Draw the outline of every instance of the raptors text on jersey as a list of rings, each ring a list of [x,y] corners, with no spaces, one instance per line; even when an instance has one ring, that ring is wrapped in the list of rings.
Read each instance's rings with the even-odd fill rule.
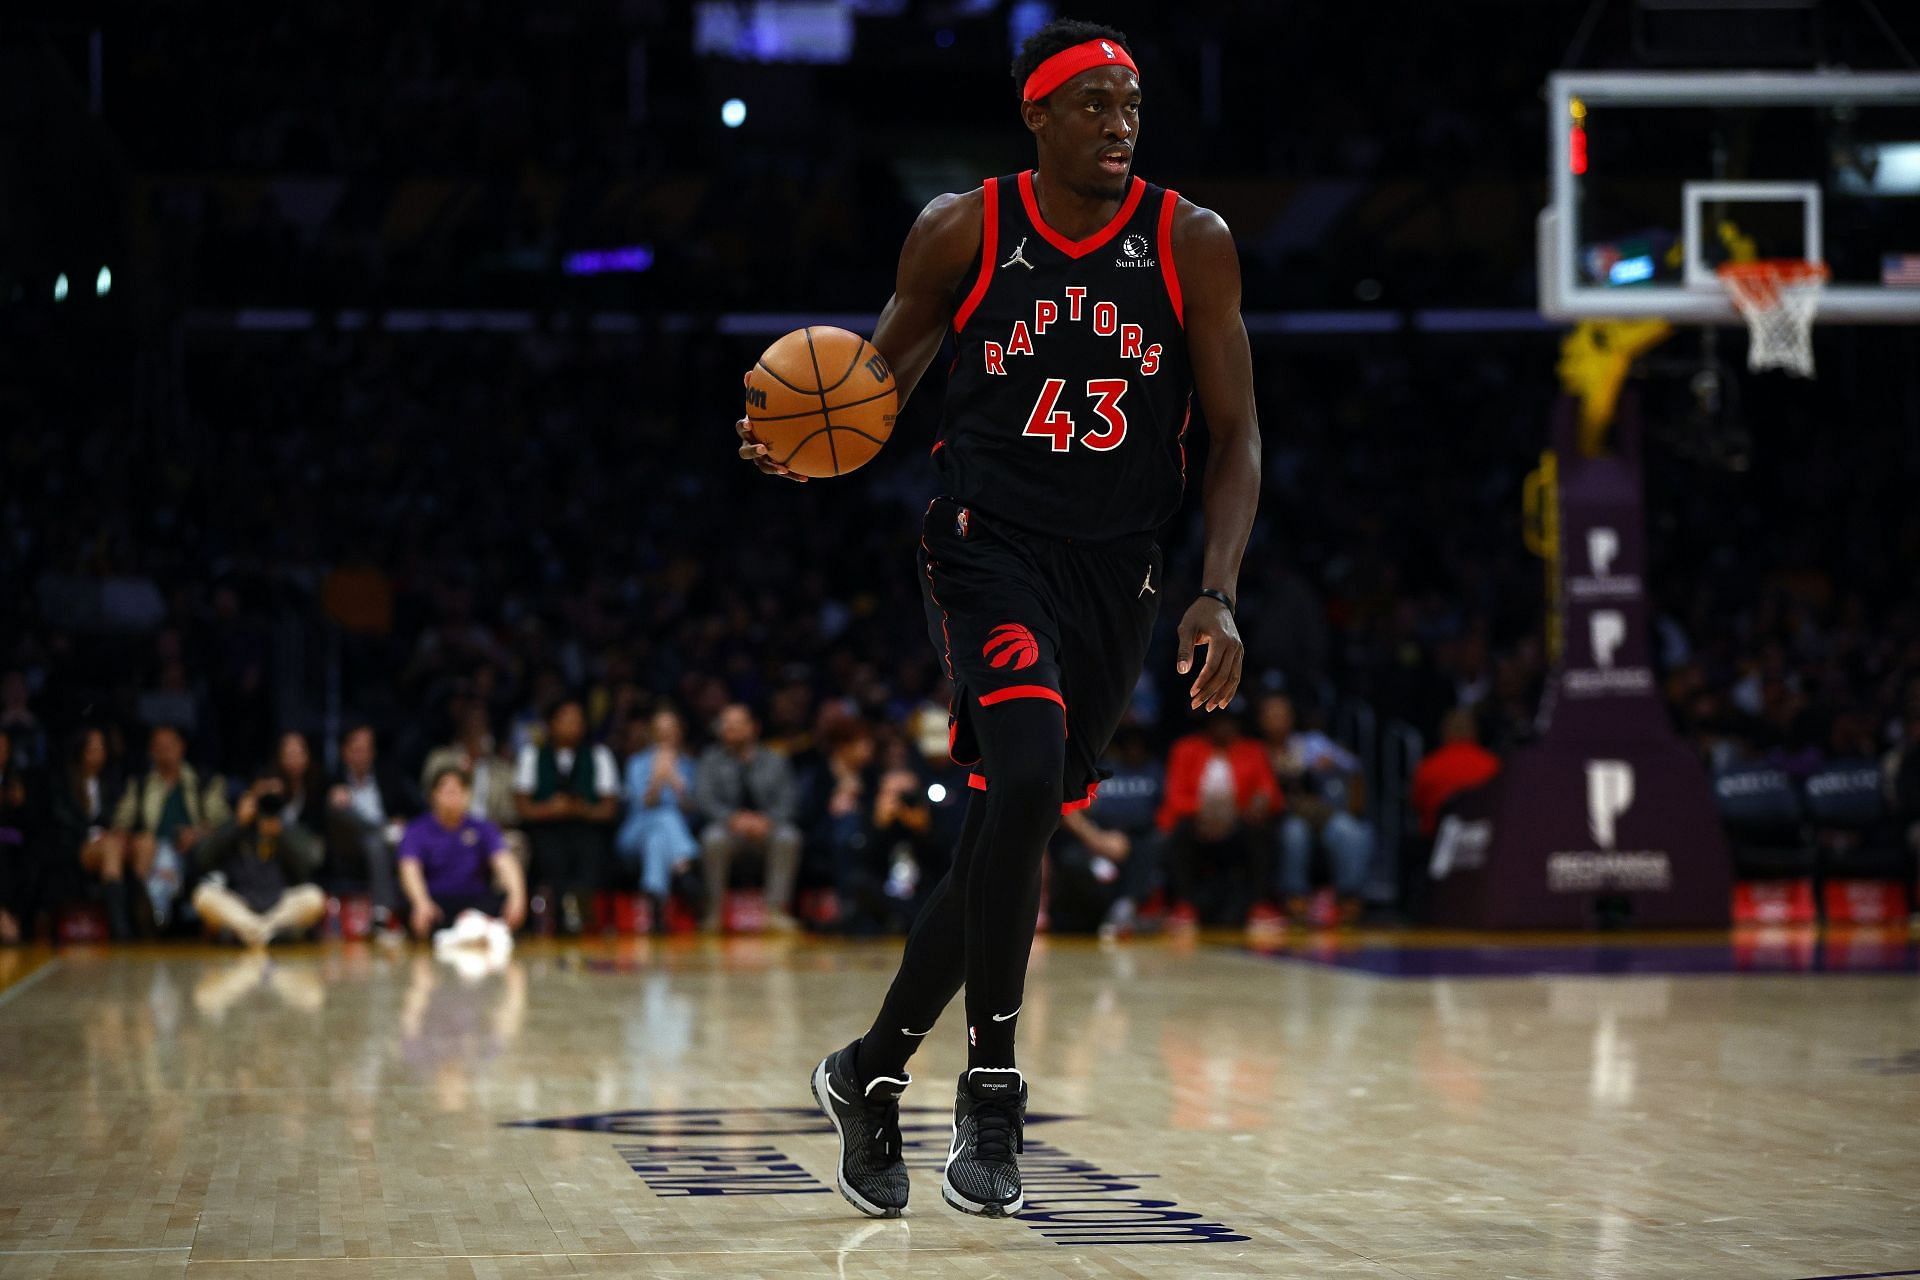
[[[1041,534],[1097,541],[1153,530],[1170,517],[1180,502],[1184,480],[1183,443],[1192,390],[1180,289],[1170,241],[1177,194],[1134,177],[1117,215],[1105,228],[1084,240],[1071,241],[1044,223],[1034,193],[1032,172],[986,180],[980,268],[955,315],[956,351],[935,456],[946,492],[963,504]]]

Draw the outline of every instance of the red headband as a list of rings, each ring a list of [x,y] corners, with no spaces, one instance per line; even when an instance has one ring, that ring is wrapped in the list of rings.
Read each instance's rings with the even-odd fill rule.
[[[1117,43],[1104,39],[1093,39],[1071,47],[1051,56],[1041,63],[1027,79],[1022,90],[1023,100],[1038,101],[1069,80],[1085,71],[1101,66],[1116,65],[1138,73],[1138,69],[1126,50]]]

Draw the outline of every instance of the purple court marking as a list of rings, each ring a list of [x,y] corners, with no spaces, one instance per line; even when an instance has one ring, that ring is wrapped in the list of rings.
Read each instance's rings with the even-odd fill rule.
[[[1838,1275],[1800,1278],[1802,1280],[1885,1280],[1883,1278],[1920,1276],[1920,1270],[1901,1270],[1872,1273],[1853,1273]]]
[[[1260,953],[1272,959],[1302,962],[1376,976],[1401,978],[1644,975],[1898,973],[1920,972],[1920,947],[1902,940],[1869,944],[1820,942],[1743,945],[1715,944],[1690,946],[1607,944],[1584,946],[1551,946],[1369,947],[1319,952],[1282,949]]]

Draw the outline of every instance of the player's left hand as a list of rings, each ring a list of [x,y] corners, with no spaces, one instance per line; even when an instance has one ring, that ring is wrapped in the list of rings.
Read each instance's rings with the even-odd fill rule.
[[[1191,708],[1215,711],[1230,704],[1240,684],[1244,660],[1244,647],[1232,614],[1220,601],[1203,595],[1196,599],[1183,616],[1178,627],[1177,671],[1184,675],[1192,669],[1195,645],[1205,645],[1207,650],[1204,664],[1189,691]]]

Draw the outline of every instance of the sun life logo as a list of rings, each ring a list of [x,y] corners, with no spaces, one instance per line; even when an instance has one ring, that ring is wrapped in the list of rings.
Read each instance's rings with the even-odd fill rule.
[[[1144,236],[1136,234],[1126,236],[1122,243],[1122,250],[1127,257],[1137,259],[1143,257],[1148,250],[1148,242]]]

